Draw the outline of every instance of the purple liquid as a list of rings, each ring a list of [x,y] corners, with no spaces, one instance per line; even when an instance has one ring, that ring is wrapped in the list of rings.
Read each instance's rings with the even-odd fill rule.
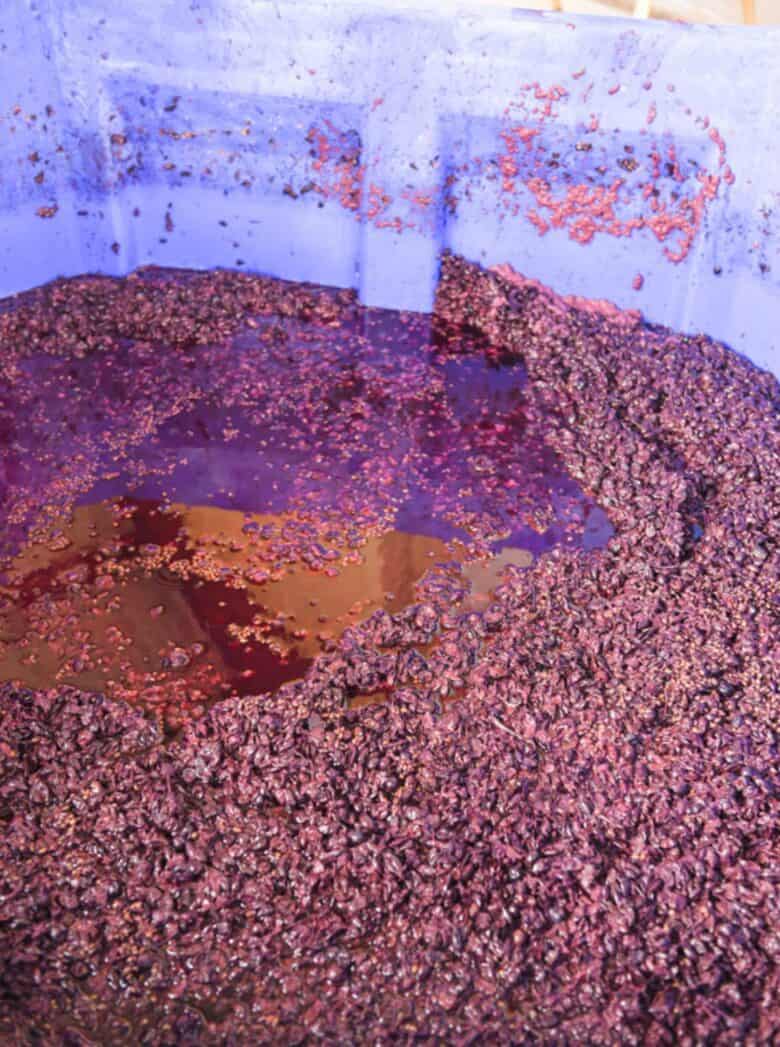
[[[329,308],[300,319],[277,315],[251,317],[230,337],[197,348],[127,339],[113,352],[93,352],[84,359],[40,353],[26,357],[1,404],[4,522],[0,532],[4,581],[0,611],[0,677],[39,687],[63,683],[99,690],[151,709],[171,730],[225,696],[267,692],[304,674],[317,654],[335,643],[343,630],[381,607],[393,612],[425,598],[458,611],[483,610],[506,569],[521,569],[558,544],[595,548],[612,534],[604,512],[586,498],[544,443],[543,427],[529,426],[523,366],[465,354],[467,339],[433,347],[426,317],[338,305],[332,292],[320,290]],[[163,274],[166,281],[187,280],[186,274]]]

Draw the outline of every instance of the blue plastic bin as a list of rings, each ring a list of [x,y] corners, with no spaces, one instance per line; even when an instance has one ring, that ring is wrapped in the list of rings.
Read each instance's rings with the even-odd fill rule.
[[[121,5],[102,0],[13,0],[0,19],[2,173],[0,177],[0,294],[5,295],[63,275],[94,271],[121,275],[145,263],[189,267],[238,266],[279,276],[358,288],[365,303],[430,310],[441,250],[447,247],[487,266],[504,262],[564,293],[605,299],[643,311],[648,320],[716,336],[780,375],[780,175],[776,137],[780,104],[780,29],[730,29],[475,9],[446,15],[384,5],[243,0],[147,0]]]

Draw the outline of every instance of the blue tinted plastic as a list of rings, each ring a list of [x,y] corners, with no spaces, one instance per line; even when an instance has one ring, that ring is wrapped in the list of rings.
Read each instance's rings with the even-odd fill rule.
[[[705,331],[780,374],[780,173],[775,138],[780,108],[780,30],[715,28],[479,10],[447,16],[377,6],[250,0],[138,0],[122,6],[102,0],[15,0],[0,20],[0,295],[20,290],[58,276],[91,271],[120,274],[146,263],[203,268],[227,266],[358,288],[366,303],[429,310],[443,247],[487,265],[505,262],[565,293],[606,299],[684,331]]]

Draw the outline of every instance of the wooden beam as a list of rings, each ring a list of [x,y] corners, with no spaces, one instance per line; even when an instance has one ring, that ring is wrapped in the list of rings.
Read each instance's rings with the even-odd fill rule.
[[[755,24],[756,20],[755,0],[742,0],[743,23],[748,24]]]

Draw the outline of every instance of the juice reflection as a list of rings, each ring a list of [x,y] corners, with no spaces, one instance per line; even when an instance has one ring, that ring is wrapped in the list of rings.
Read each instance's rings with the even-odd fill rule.
[[[269,535],[283,531],[290,518],[283,514],[251,514],[219,508],[122,501],[76,507],[71,520],[49,544],[29,544],[10,566],[0,614],[0,677],[43,688],[58,682],[101,691],[155,710],[173,728],[184,714],[197,715],[211,702],[226,695],[267,692],[303,674],[313,658],[343,630],[382,607],[394,612],[416,601],[415,585],[437,561],[451,561],[453,549],[437,538],[391,530],[381,534],[365,532],[360,547],[343,549],[319,571],[302,562],[286,563],[277,557]],[[494,568],[472,563],[466,569],[476,583],[476,600],[481,585],[495,585],[499,562]]]

